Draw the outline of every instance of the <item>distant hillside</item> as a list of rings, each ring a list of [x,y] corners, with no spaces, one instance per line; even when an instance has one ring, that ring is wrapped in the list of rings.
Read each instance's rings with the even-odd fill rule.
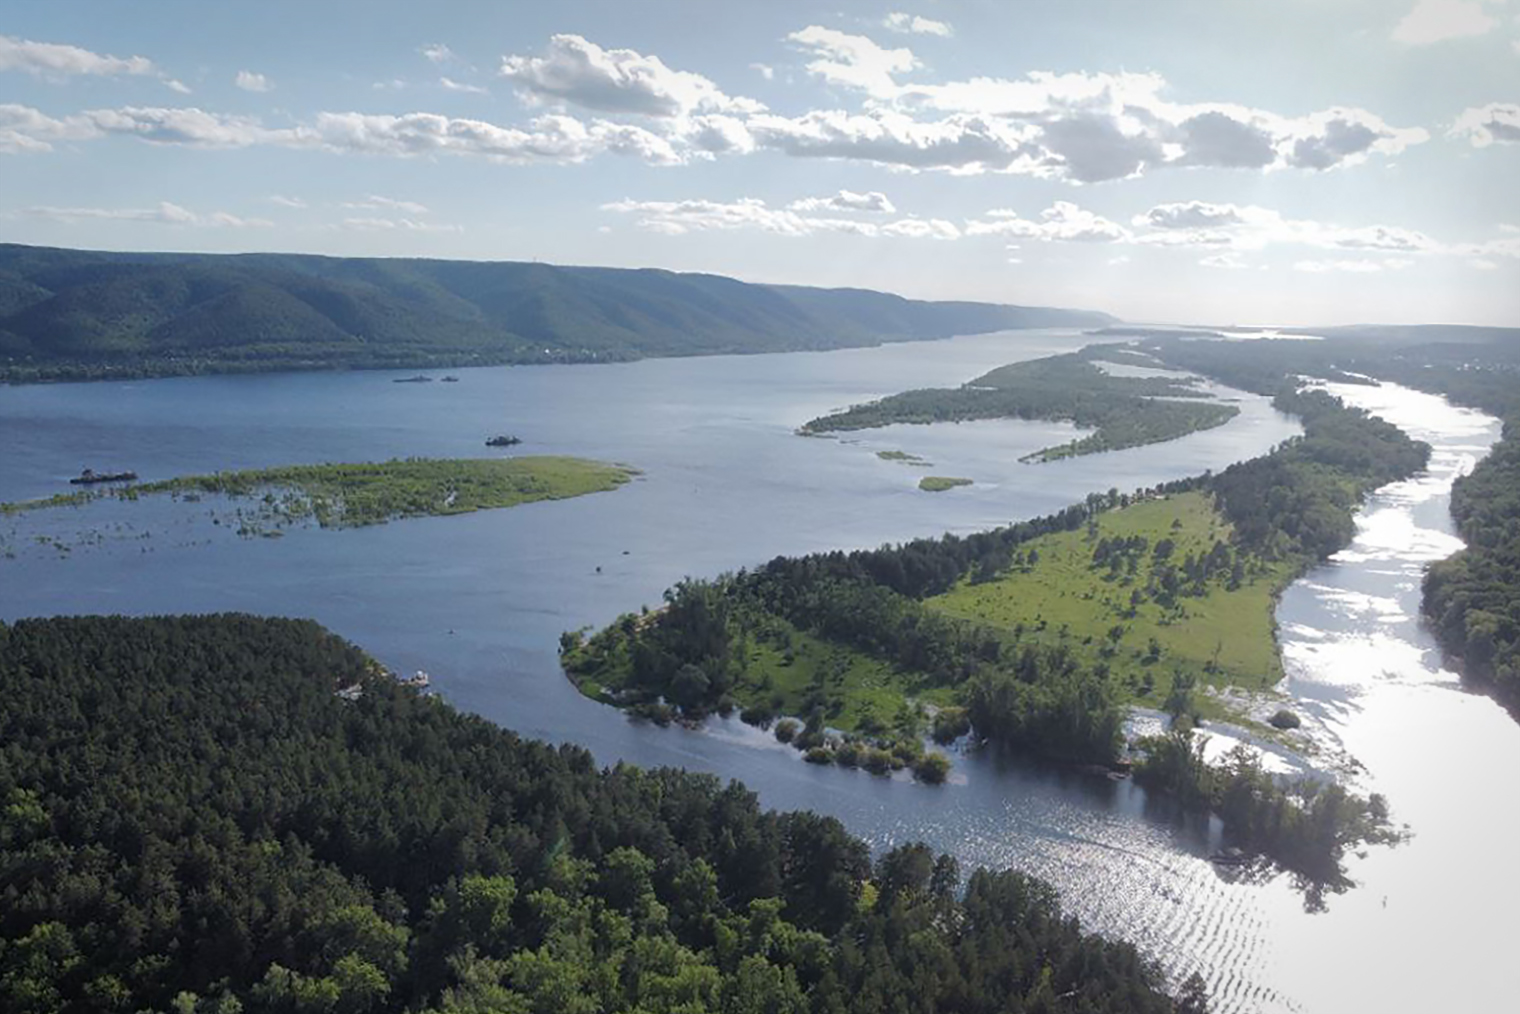
[[[219,255],[94,252],[0,244],[0,381],[297,369],[416,367],[512,363],[616,361],[655,356],[818,350],[1018,328],[1103,326],[1115,318],[1095,312],[964,302],[924,302],[866,290],[757,285],[715,275],[522,263],[326,257],[276,254]]]

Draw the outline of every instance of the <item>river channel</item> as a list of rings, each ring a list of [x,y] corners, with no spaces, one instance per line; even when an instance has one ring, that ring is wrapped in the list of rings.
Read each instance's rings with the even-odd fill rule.
[[[1357,889],[1327,898],[1317,913],[1288,879],[1233,883],[1206,861],[1219,828],[1178,817],[1130,783],[977,754],[957,758],[953,783],[938,788],[803,764],[795,752],[733,721],[694,730],[652,728],[578,696],[558,672],[555,648],[560,631],[604,623],[659,596],[673,582],[792,554],[979,529],[1050,512],[1100,489],[1135,489],[1257,456],[1298,430],[1261,398],[1218,388],[1243,411],[1227,425],[1164,445],[1032,466],[1018,458],[1072,437],[1070,426],[1015,421],[890,428],[837,439],[798,438],[793,428],[824,411],[911,387],[956,385],[1000,364],[1075,349],[1092,340],[1072,331],[1030,331],[833,352],[647,361],[620,365],[456,370],[457,383],[395,384],[387,373],[298,374],[0,388],[0,502],[52,495],[82,468],[132,468],[148,479],[233,468],[422,455],[480,456],[487,435],[517,433],[523,453],[562,453],[630,463],[644,474],[624,489],[568,501],[344,531],[296,530],[279,539],[242,539],[208,520],[207,504],[108,501],[0,520],[0,616],[238,610],[315,618],[400,670],[427,669],[447,699],[526,735],[588,746],[602,763],[669,764],[745,781],[770,806],[832,813],[877,848],[920,838],[973,864],[1021,867],[1052,880],[1084,923],[1136,942],[1178,976],[1201,970],[1221,1011],[1501,1011],[1513,933],[1498,928],[1520,901],[1506,862],[1518,821],[1488,786],[1520,752],[1520,727],[1487,699],[1464,692],[1417,621],[1421,568],[1458,548],[1447,513],[1449,485],[1497,439],[1496,421],[1399,388],[1334,388],[1436,446],[1429,473],[1378,491],[1359,518],[1357,543],[1289,589],[1278,608],[1290,693],[1336,751],[1361,763],[1358,789],[1383,792],[1414,838],[1350,862]],[[976,484],[936,495],[915,489],[922,471],[876,457],[876,450],[906,450]]]

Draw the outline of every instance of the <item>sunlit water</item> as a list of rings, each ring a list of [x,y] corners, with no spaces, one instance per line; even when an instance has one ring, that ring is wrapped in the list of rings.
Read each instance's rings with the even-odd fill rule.
[[[1479,799],[1505,759],[1520,756],[1520,730],[1487,700],[1462,693],[1416,622],[1420,568],[1456,547],[1446,514],[1448,484],[1497,437],[1492,420],[1394,389],[1337,388],[1438,445],[1430,476],[1383,490],[1365,512],[1357,545],[1286,593],[1280,611],[1291,692],[1334,741],[1370,769],[1362,788],[1383,791],[1417,837],[1352,863],[1361,887],[1311,914],[1284,878],[1262,885],[1230,883],[1205,860],[1218,843],[1218,825],[1181,817],[1128,782],[982,755],[959,757],[951,785],[932,787],[803,764],[796,752],[734,721],[699,730],[655,729],[578,696],[559,673],[554,648],[560,631],[606,622],[688,574],[708,575],[782,554],[871,545],[948,530],[970,531],[1055,510],[1093,491],[1149,485],[1258,455],[1297,430],[1260,399],[1234,392],[1243,414],[1227,425],[1168,445],[1031,466],[1020,456],[1072,437],[1071,427],[1015,422],[891,428],[834,440],[796,438],[792,429],[820,412],[909,387],[954,385],[1006,362],[1075,349],[1091,339],[1069,332],[1028,332],[832,353],[653,361],[613,366],[456,371],[460,384],[396,385],[384,374],[318,374],[0,389],[0,501],[51,495],[82,467],[136,469],[145,479],[225,468],[398,456],[485,454],[484,437],[501,432],[523,436],[522,453],[569,453],[636,464],[646,475],[623,490],[563,502],[339,532],[298,530],[279,540],[239,539],[207,519],[224,505],[146,501],[0,519],[0,617],[76,612],[148,613],[231,609],[315,617],[399,669],[427,668],[448,699],[528,735],[587,745],[602,760],[677,765],[746,781],[768,805],[833,813],[878,848],[921,838],[974,864],[1021,867],[1051,879],[1086,923],[1137,942],[1179,977],[1200,968],[1224,1011],[1489,1010],[1504,964],[1490,959],[1511,939],[1488,916],[1514,908],[1500,852],[1515,829],[1507,810]],[[885,449],[902,449],[936,462],[932,473],[973,477],[975,486],[937,495],[914,489],[922,471],[876,458]],[[1432,996],[1468,998],[1461,1004],[1408,1005],[1428,984]]]

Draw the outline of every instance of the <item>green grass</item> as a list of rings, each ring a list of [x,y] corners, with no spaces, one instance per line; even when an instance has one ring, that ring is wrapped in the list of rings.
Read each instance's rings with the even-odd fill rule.
[[[1137,702],[1156,705],[1165,697],[1174,670],[1192,673],[1204,684],[1261,690],[1274,685],[1282,676],[1273,618],[1276,595],[1297,572],[1293,560],[1247,564],[1241,587],[1229,591],[1225,579],[1210,581],[1204,596],[1179,595],[1170,610],[1148,596],[1129,617],[1132,590],[1145,588],[1153,563],[1151,546],[1166,538],[1175,544],[1172,561],[1207,552],[1217,540],[1229,542],[1230,530],[1204,493],[1188,493],[1161,500],[1146,501],[1098,516],[1096,539],[1086,530],[1044,536],[1021,548],[1022,554],[1033,548],[1038,558],[993,581],[976,585],[965,582],[928,603],[946,613],[1006,629],[1024,628],[1023,638],[1065,644],[1090,663],[1106,663],[1122,688]],[[1135,575],[1112,576],[1107,567],[1093,567],[1093,550],[1099,540],[1143,536],[1148,544]],[[1122,626],[1122,637],[1111,642],[1109,632]],[[1160,650],[1154,657],[1149,651],[1152,638]],[[1144,692],[1147,675],[1154,689]]]
[[[893,726],[906,703],[917,700],[941,707],[955,704],[955,688],[932,683],[922,674],[905,673],[891,664],[870,657],[854,649],[813,636],[777,619],[777,637],[747,641],[744,674],[736,683],[731,695],[743,706],[767,705],[779,715],[807,716],[816,695],[821,695],[827,725],[845,732],[867,732]]]
[[[178,478],[85,494],[66,494],[45,500],[0,505],[6,512],[82,503],[105,495],[132,500],[144,495],[213,493],[239,497],[257,497],[257,521],[280,523],[312,517],[323,527],[358,527],[409,517],[458,514],[550,499],[563,499],[616,488],[637,473],[628,467],[559,456],[529,456],[503,459],[400,459],[382,463],[303,465],[227,472]]]
[[[919,481],[918,488],[923,491],[930,492],[943,492],[959,486],[973,485],[973,480],[967,478],[935,476],[925,476]]]

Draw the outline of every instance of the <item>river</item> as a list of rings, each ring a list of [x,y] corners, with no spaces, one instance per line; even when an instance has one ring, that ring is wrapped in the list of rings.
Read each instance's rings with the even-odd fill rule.
[[[385,373],[304,374],[0,388],[0,501],[51,495],[81,468],[134,468],[146,479],[226,468],[417,455],[475,455],[495,432],[522,435],[521,453],[564,453],[631,463],[645,474],[618,492],[459,517],[422,519],[351,531],[296,530],[282,539],[240,539],[208,521],[206,504],[103,502],[0,520],[0,616],[233,610],[314,617],[400,670],[427,669],[446,698],[527,735],[588,746],[603,763],[671,764],[744,780],[767,805],[832,813],[876,847],[921,838],[971,864],[1016,865],[1051,879],[1086,924],[1137,942],[1177,976],[1202,970],[1220,1011],[1498,1010],[1506,937],[1489,916],[1513,904],[1499,853],[1516,827],[1506,811],[1488,805],[1483,778],[1520,753],[1520,728],[1487,699],[1463,693],[1417,622],[1419,569],[1457,547],[1446,512],[1449,484],[1498,437],[1495,421],[1398,388],[1336,388],[1437,446],[1429,474],[1379,491],[1360,517],[1357,544],[1286,592],[1279,611],[1290,692],[1328,738],[1367,767],[1358,788],[1385,793],[1413,841],[1351,861],[1358,887],[1312,914],[1286,877],[1259,884],[1230,883],[1205,860],[1219,836],[1211,822],[1183,819],[1130,783],[982,755],[960,756],[952,783],[938,788],[803,764],[795,752],[733,721],[695,731],[652,728],[578,696],[557,671],[557,635],[653,601],[674,581],[792,554],[981,528],[1050,512],[1093,491],[1150,485],[1259,455],[1298,429],[1259,398],[1232,391],[1243,412],[1227,425],[1165,445],[1032,466],[1017,462],[1027,452],[1071,438],[1071,427],[1015,421],[890,428],[837,440],[796,438],[794,426],[827,410],[911,387],[955,385],[999,364],[1075,349],[1092,340],[1074,332],[1041,330],[823,353],[646,361],[621,365],[457,370],[458,384],[393,384]],[[937,495],[917,491],[919,471],[874,455],[897,448],[935,461],[934,473],[972,477],[976,485]]]

